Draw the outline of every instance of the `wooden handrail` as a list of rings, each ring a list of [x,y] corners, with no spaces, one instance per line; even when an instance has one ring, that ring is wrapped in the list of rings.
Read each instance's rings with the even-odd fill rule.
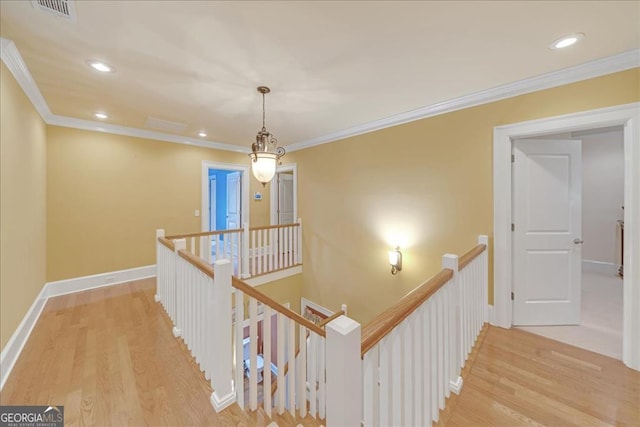
[[[173,240],[177,239],[193,237],[211,236],[216,235],[236,233],[242,233],[244,230],[241,228],[237,229],[219,230],[212,231],[193,233],[184,234],[168,236],[164,238]]]
[[[318,326],[324,328],[326,325],[327,324],[338,317],[345,314],[344,311],[341,310],[328,317],[324,319],[320,322],[319,321]]]
[[[166,247],[172,251],[176,250],[175,249],[175,247],[172,241],[164,237],[158,237],[158,242],[159,242]]]
[[[429,280],[405,296],[395,304],[377,316],[362,328],[361,357],[390,332],[444,285],[453,277],[453,271],[450,269],[443,269]]]
[[[259,230],[277,229],[280,228],[299,227],[301,223],[295,223],[291,224],[283,224],[266,226],[256,227],[252,227],[249,229],[250,231]]]
[[[179,256],[186,260],[204,273],[212,278],[214,277],[214,271],[213,267],[204,261],[197,257],[193,255],[189,252],[184,250],[179,250],[178,252]]]
[[[321,336],[326,337],[325,331],[314,323],[303,317],[299,314],[285,307],[256,289],[236,277],[232,277],[232,286],[249,296],[257,300],[290,319]]]
[[[484,244],[479,244],[473,248],[460,257],[458,261],[458,268],[459,272],[462,269],[472,261],[483,252],[485,251],[487,246]]]

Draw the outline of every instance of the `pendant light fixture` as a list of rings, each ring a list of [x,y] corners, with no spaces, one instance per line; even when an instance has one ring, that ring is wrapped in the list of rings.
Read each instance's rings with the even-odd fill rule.
[[[282,157],[285,153],[285,148],[277,146],[277,139],[270,133],[266,130],[265,123],[265,94],[270,93],[270,89],[265,86],[258,86],[257,91],[262,94],[263,105],[262,128],[256,135],[256,142],[252,144],[252,153],[249,155],[252,160],[252,171],[255,178],[265,186],[275,175],[278,159]]]

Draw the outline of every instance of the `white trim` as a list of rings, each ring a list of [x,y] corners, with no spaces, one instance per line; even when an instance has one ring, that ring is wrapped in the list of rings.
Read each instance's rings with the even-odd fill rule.
[[[252,277],[244,280],[248,285],[255,287],[278,280],[282,279],[298,274],[302,274],[302,265],[297,266],[262,275],[256,277]]]
[[[287,151],[291,152],[390,127],[475,106],[529,93],[559,86],[604,75],[626,70],[640,66],[640,48],[615,55],[599,59],[575,66],[551,72],[455,98],[394,115],[311,139],[286,146]]]
[[[624,221],[625,219],[624,260],[625,275],[623,282],[624,305],[623,312],[623,362],[632,369],[640,370],[640,274],[638,274],[640,254],[640,102],[502,126],[494,127],[493,152],[494,267],[494,308],[496,325],[507,328],[512,326],[512,306],[510,297],[512,272],[511,208],[512,204],[511,160],[512,140],[544,134],[559,133],[619,125],[624,125],[625,185],[624,193],[625,203]]]
[[[0,391],[3,388],[19,356],[42,312],[47,300],[46,293],[46,286],[45,284],[35,299],[25,316],[0,353]]]
[[[495,326],[496,325],[495,318],[494,306],[489,304],[487,307],[487,321],[490,324]]]
[[[293,171],[293,218],[294,222],[297,221],[298,215],[297,204],[297,178],[297,163],[285,164],[287,165],[278,166],[276,170],[276,175],[281,172],[286,172]],[[277,205],[276,190],[279,190],[277,184],[273,185],[274,180],[270,186],[270,225],[277,225],[277,211],[278,207]]]
[[[203,160],[202,163],[201,188],[201,231],[208,231],[209,223],[209,212],[207,203],[209,199],[209,169],[225,170],[235,172],[241,172],[242,178],[242,193],[240,226],[249,221],[250,215],[250,175],[249,166],[238,164],[225,163]]]
[[[303,297],[301,297],[301,315],[304,315],[304,307],[309,307],[327,316],[331,316],[335,313],[334,312],[325,307],[322,306],[314,302]]]
[[[559,86],[633,68],[640,66],[640,48],[548,73],[433,104],[314,138],[285,146],[287,151],[291,152],[382,129],[442,114],[532,92]],[[10,39],[0,38],[1,57],[33,104],[47,124],[116,134],[198,146],[228,151],[248,153],[248,148],[236,145],[181,136],[81,119],[52,114],[48,106],[15,45]]]
[[[18,50],[13,41],[0,37],[0,58],[5,64],[40,115],[44,121],[48,123],[52,115],[51,111],[35,82]]]
[[[46,283],[46,296],[47,298],[94,289],[102,287],[115,285],[156,276],[156,264],[145,266],[87,276]]]
[[[43,310],[49,298],[107,286],[110,286],[156,276],[156,265],[140,267],[69,279],[46,283],[41,290],[23,319],[5,346],[0,354],[0,390],[2,389]]]
[[[605,274],[617,275],[618,268],[619,266],[613,263],[607,262],[603,262],[591,260],[586,260],[582,259],[582,269],[585,271],[597,272]]]
[[[456,379],[456,381],[450,380],[450,390],[457,395],[459,395],[464,383],[462,378],[463,377],[459,376]]]
[[[188,145],[234,152],[249,153],[249,149],[245,147],[218,142],[194,138],[185,136],[169,134],[161,132],[123,126],[101,122],[52,114],[44,120],[50,125],[100,132],[118,135],[128,136],[161,141]]]
[[[210,397],[210,401],[216,413],[218,413],[231,405],[236,402],[236,390],[232,388],[232,391],[225,396],[218,396],[214,390]]]

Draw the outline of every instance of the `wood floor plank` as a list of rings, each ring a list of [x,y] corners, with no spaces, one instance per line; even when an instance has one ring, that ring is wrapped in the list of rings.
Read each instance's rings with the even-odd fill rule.
[[[619,425],[640,426],[640,373],[628,368],[620,361],[516,329],[505,329],[489,327],[467,374],[462,392],[456,400],[448,420],[451,426],[507,426],[534,425],[557,426],[606,426]]]

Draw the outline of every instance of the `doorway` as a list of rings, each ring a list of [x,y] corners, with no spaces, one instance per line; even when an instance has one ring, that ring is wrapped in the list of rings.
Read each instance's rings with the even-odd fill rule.
[[[242,228],[249,217],[249,178],[247,166],[203,161],[202,166],[201,231],[229,230]]]
[[[512,197],[511,160],[512,142],[517,139],[616,126],[622,126],[624,138],[624,222],[625,236],[624,240],[623,317],[623,338],[622,361],[631,368],[640,371],[640,278],[638,260],[640,248],[640,134],[640,103],[630,104],[503,126],[494,128],[493,154],[494,238],[494,304],[491,311],[492,323],[498,326],[508,328],[512,326],[513,307],[511,297],[513,277]]]
[[[297,221],[297,164],[288,164],[283,166],[278,167],[274,178],[270,187],[270,217],[271,225],[292,224]]]
[[[619,273],[622,240],[618,225],[623,221],[624,187],[624,158],[622,125],[518,140],[513,143],[515,158],[513,165],[514,213],[514,281],[513,325],[527,331],[618,359],[622,358],[623,281]],[[552,229],[545,233],[541,224]],[[534,191],[533,197],[527,197],[530,189]],[[576,174],[569,180],[571,169]],[[541,188],[546,182],[551,188]],[[533,248],[527,248],[526,243],[533,244]]]

